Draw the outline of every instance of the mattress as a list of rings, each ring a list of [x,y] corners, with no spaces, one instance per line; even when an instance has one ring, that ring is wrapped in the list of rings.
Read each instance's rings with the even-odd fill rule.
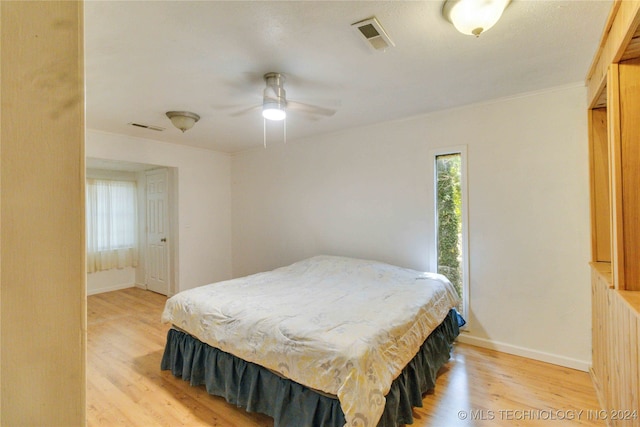
[[[452,285],[441,275],[420,272],[373,261],[327,256],[318,256],[272,271],[204,286],[179,293],[168,300],[162,317],[163,321],[174,325],[213,347],[271,370],[304,386],[337,396],[348,425],[376,427],[385,406],[385,397],[393,381],[416,354],[429,335],[459,302]]]

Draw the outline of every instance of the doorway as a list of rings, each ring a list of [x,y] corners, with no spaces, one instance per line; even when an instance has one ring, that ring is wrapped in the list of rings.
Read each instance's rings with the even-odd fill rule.
[[[136,267],[128,269],[117,269],[89,274],[87,278],[87,294],[95,294],[134,286],[169,296],[177,287],[175,263],[177,258],[177,235],[175,202],[177,199],[176,168],[159,165],[93,158],[86,158],[86,170],[100,171],[102,175],[115,177],[127,174],[135,179],[137,186],[138,212],[137,216],[138,234],[138,262]]]

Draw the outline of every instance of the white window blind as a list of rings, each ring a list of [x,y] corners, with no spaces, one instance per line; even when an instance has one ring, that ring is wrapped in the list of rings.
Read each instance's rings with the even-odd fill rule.
[[[136,267],[138,259],[137,206],[136,183],[129,181],[87,179],[86,191],[87,253],[87,271],[91,273],[115,268]]]

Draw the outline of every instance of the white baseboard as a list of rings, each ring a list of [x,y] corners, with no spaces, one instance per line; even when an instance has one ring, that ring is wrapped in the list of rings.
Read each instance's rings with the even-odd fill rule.
[[[132,286],[136,286],[135,287],[140,289],[147,290],[147,288],[146,284],[136,283]]]
[[[106,287],[91,289],[87,289],[87,295],[93,295],[108,292],[124,289],[130,288],[136,286],[135,284],[120,284],[114,286]]]
[[[467,332],[462,331],[458,338],[459,342],[481,347],[536,360],[561,366],[588,372],[591,366],[590,362],[535,350],[482,338],[472,336]]]

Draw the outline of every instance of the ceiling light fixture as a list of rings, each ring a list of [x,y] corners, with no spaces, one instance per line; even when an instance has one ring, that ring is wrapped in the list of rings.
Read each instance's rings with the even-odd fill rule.
[[[266,84],[263,94],[263,107],[262,114],[265,119],[273,121],[280,121],[286,119],[286,107],[287,103],[286,98],[286,93],[283,86],[285,79],[285,75],[278,73],[266,73],[264,77]]]
[[[445,0],[442,11],[443,16],[454,25],[457,30],[461,33],[478,37],[481,33],[485,32],[495,25],[510,2],[510,0]]]
[[[199,115],[191,112],[185,111],[170,111],[166,112],[166,116],[170,119],[173,125],[184,133],[185,132],[193,127],[196,122],[199,121],[200,117]]]
[[[279,102],[269,101],[263,103],[263,107],[262,114],[265,119],[273,121],[280,121],[286,119],[286,113],[285,106]]]

